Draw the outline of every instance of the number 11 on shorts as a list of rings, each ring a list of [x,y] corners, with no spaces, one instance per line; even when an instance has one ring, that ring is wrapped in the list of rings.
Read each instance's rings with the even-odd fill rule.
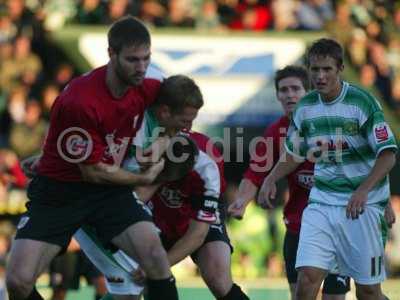
[[[380,257],[372,257],[371,260],[371,277],[379,276],[381,274],[382,268],[382,256],[378,256]]]

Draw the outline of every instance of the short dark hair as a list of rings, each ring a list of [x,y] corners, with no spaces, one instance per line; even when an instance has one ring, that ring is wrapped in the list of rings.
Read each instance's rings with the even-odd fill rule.
[[[158,97],[156,104],[163,104],[169,107],[170,110],[175,113],[180,112],[186,107],[193,107],[199,109],[202,107],[204,103],[202,94],[199,87],[197,85],[194,80],[184,75],[173,75],[164,80],[161,85],[159,92]]]
[[[279,87],[279,82],[283,79],[289,77],[295,77],[301,80],[303,86],[306,91],[310,89],[310,83],[309,76],[307,71],[304,67],[300,66],[293,65],[289,65],[279,70],[275,73],[274,83],[275,81],[275,88],[277,92]]]
[[[144,24],[138,19],[134,17],[130,16],[126,16],[114,22],[108,32],[108,43],[109,47],[113,49],[117,53],[119,53],[123,47],[135,45],[150,45],[151,43],[150,33]]]
[[[199,153],[198,148],[196,144],[191,138],[184,134],[179,134],[172,137],[170,143],[167,150],[164,154],[163,157],[165,160],[164,168],[160,174],[157,177],[155,181],[160,183],[162,182],[175,181],[180,180],[186,176],[193,168],[197,160]],[[179,161],[174,161],[173,158],[175,158]]]
[[[342,46],[335,40],[326,38],[321,38],[313,43],[309,49],[307,53],[306,62],[307,60],[307,66],[309,66],[311,57],[314,56],[330,57],[334,59],[337,63],[337,67],[343,65],[344,55]]]

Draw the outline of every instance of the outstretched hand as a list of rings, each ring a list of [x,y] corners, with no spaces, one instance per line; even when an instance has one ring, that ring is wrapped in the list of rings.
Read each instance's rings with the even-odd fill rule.
[[[236,219],[241,220],[243,217],[246,209],[246,205],[244,200],[240,198],[236,198],[228,207],[228,209],[227,211],[229,216],[230,216]]]

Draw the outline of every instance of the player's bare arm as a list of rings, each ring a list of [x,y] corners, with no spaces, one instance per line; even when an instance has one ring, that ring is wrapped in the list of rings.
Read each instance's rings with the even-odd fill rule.
[[[245,213],[246,208],[249,203],[255,198],[258,190],[258,187],[250,180],[244,177],[240,183],[238,191],[235,200],[229,205],[228,210],[228,214],[233,217],[237,219],[242,219]]]
[[[192,219],[190,222],[188,229],[185,233],[173,246],[168,252],[167,255],[171,266],[175,265],[186,257],[191,254],[200,247],[203,243],[206,237],[209,230],[209,224],[204,222],[199,221]]]
[[[275,199],[277,190],[276,186],[276,182],[285,177],[289,174],[293,172],[302,162],[301,162],[296,158],[286,151],[284,151],[280,157],[278,162],[267,177],[264,180],[262,185],[258,196],[257,201],[260,206],[264,208],[272,208],[273,206],[270,201],[271,199]]]
[[[102,163],[90,165],[79,164],[80,169],[84,180],[89,182],[101,184],[135,185],[144,185],[151,184],[157,176],[162,170],[164,166],[164,160],[162,159],[150,167],[142,173],[132,173],[116,166],[112,166]]]
[[[369,175],[365,180],[357,189],[350,199],[346,209],[346,214],[348,218],[357,219],[362,212],[367,201],[369,191],[375,187],[378,182],[384,178],[390,171],[394,167],[396,159],[393,149],[386,149],[381,152],[378,157]]]
[[[140,186],[136,186],[134,190],[136,194],[141,201],[145,203],[147,203],[151,198],[157,191],[162,184],[163,183],[158,183],[156,184],[146,185]]]
[[[137,146],[136,149],[136,159],[140,166],[145,168],[157,161],[159,161],[162,156],[166,151],[171,142],[169,136],[160,136],[155,139],[155,140],[150,146],[145,149],[141,148]]]

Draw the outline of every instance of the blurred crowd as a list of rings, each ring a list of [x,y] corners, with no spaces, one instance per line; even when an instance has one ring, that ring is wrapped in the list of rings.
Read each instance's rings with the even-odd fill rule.
[[[152,27],[173,27],[220,32],[235,31],[273,31],[277,32],[302,30],[309,31],[327,30],[345,46],[347,57],[353,67],[357,70],[361,84],[368,88],[376,88],[384,99],[395,111],[400,112],[400,5],[399,1],[356,0],[157,0],[0,0],[0,266],[8,247],[13,228],[1,221],[24,211],[25,192],[27,181],[21,170],[18,162],[27,157],[39,153],[47,131],[50,108],[56,97],[69,81],[77,72],[65,55],[48,37],[47,33],[58,29],[69,24],[103,25],[108,24],[127,14],[136,15]],[[398,212],[400,217],[400,200],[398,200]]]

